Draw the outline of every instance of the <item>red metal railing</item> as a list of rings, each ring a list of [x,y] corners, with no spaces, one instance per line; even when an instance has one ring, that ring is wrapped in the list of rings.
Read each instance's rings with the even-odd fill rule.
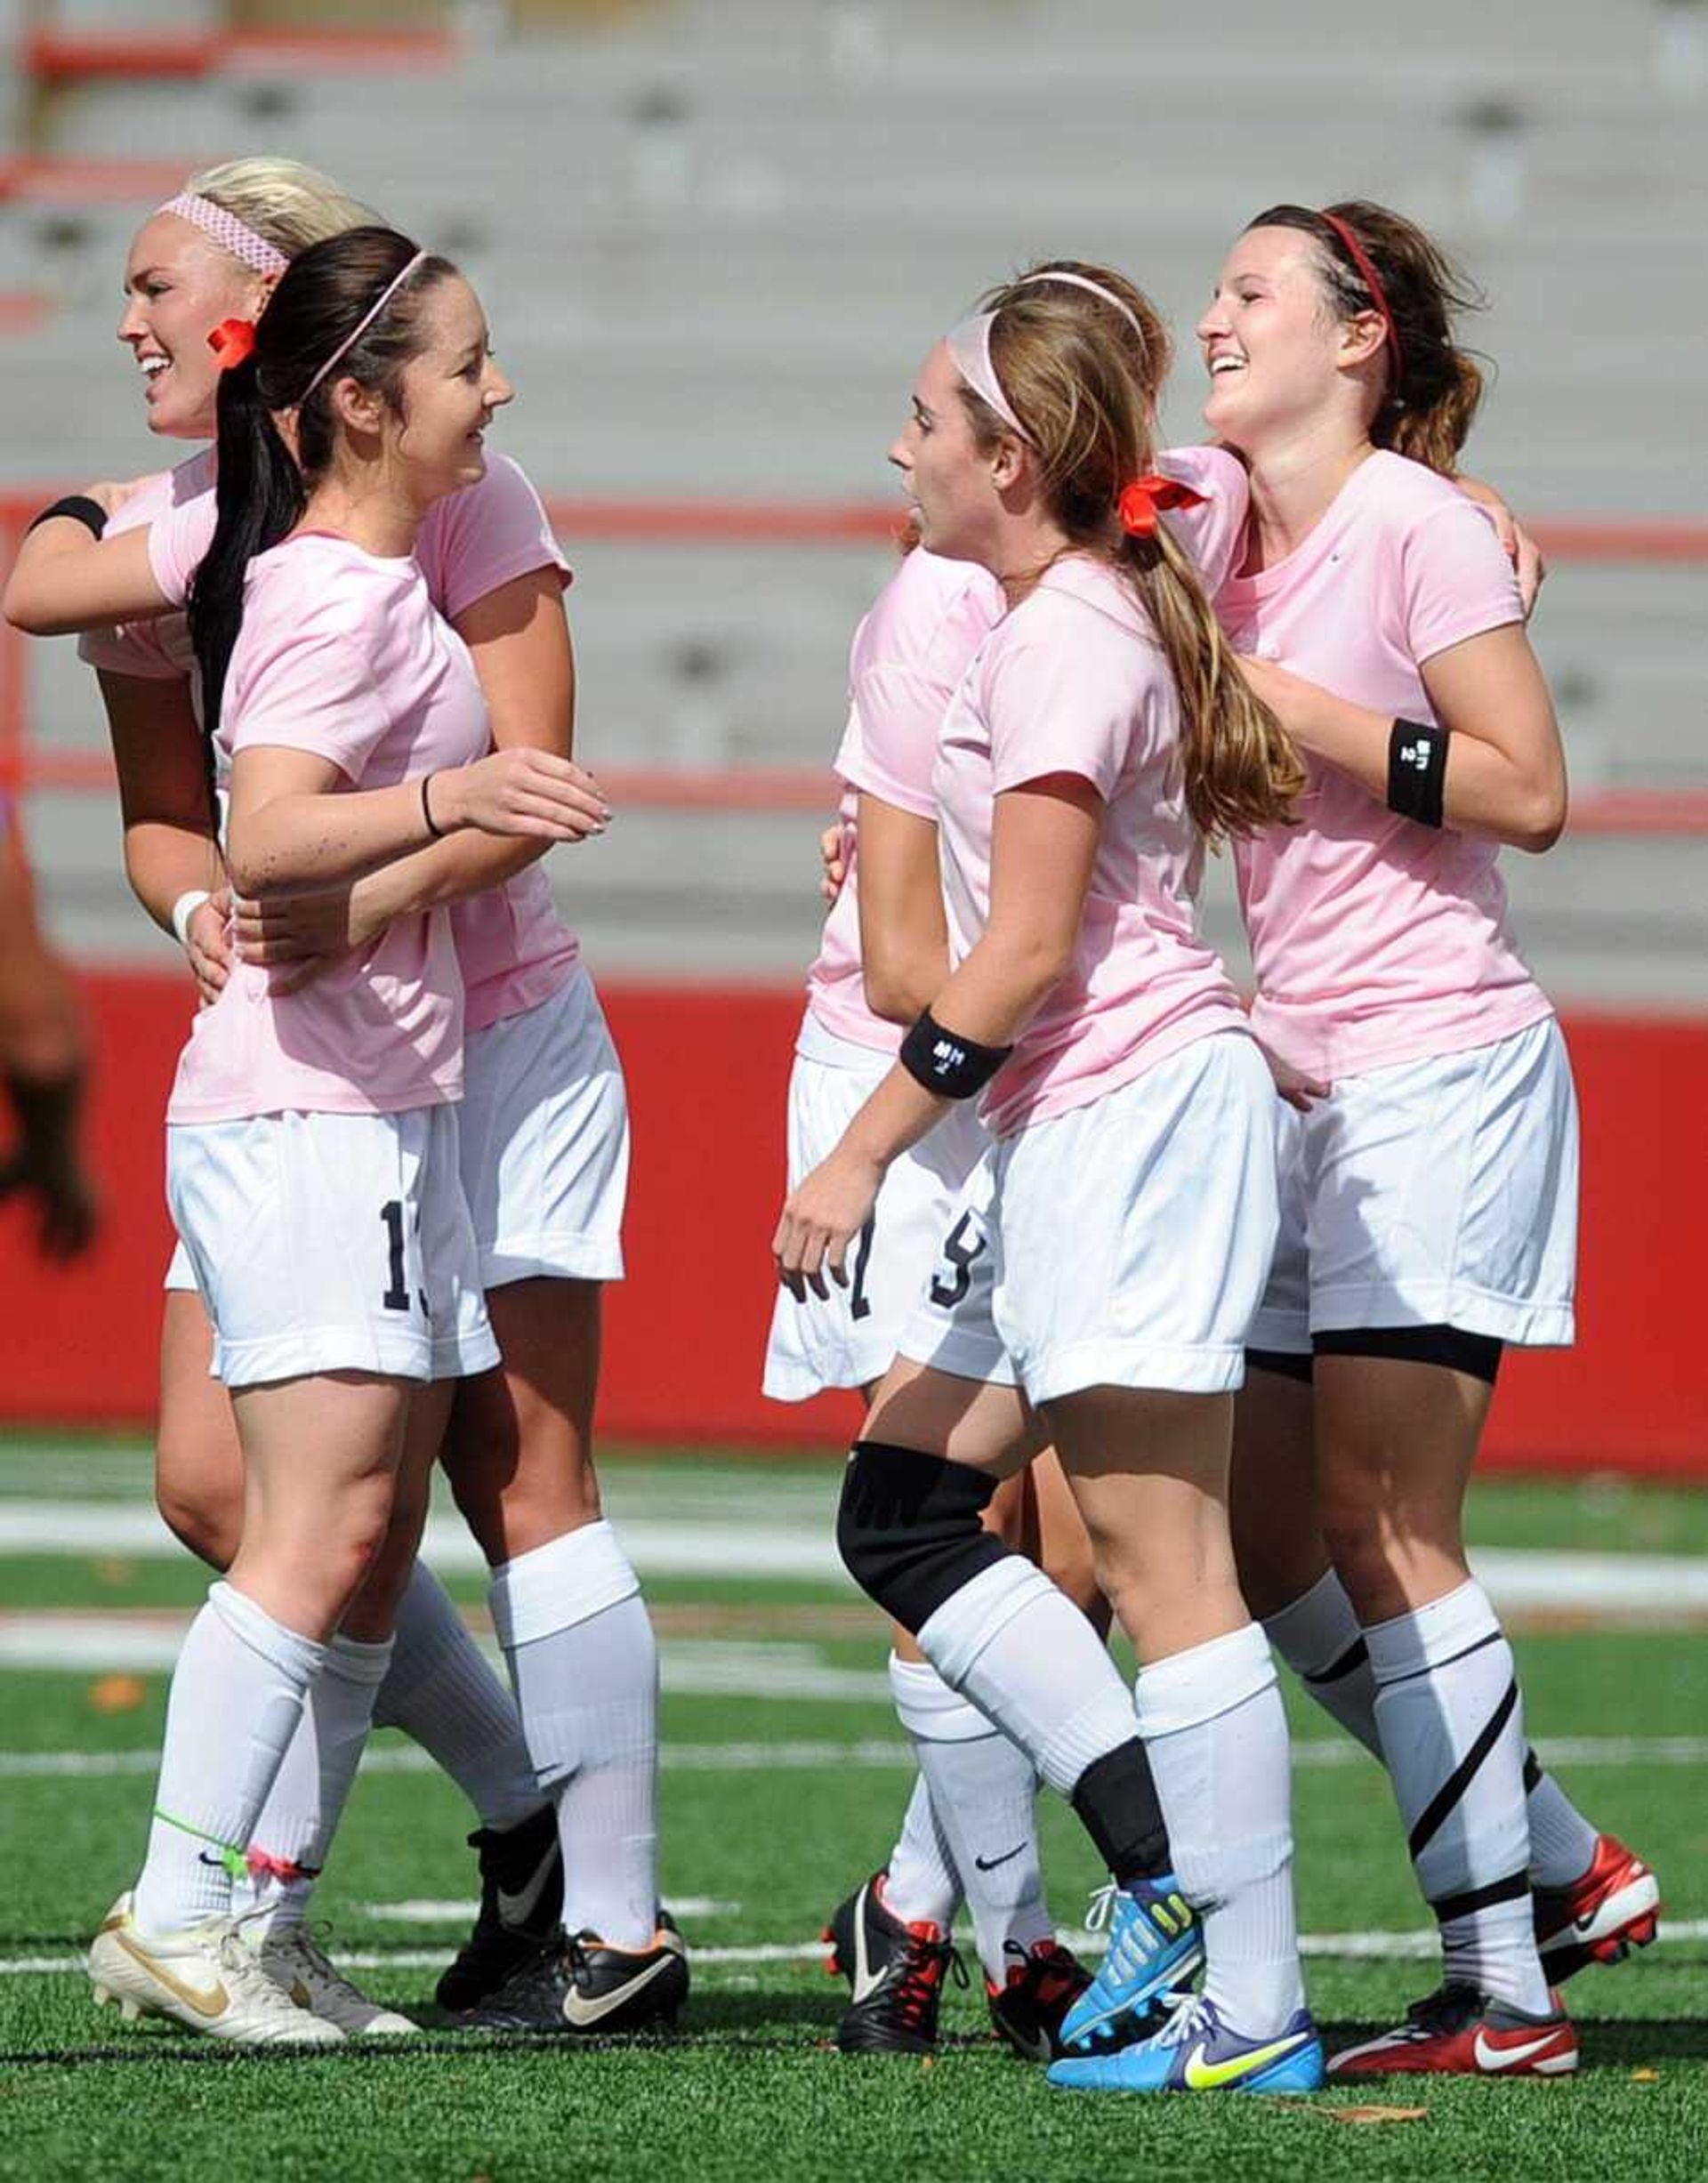
[[[781,503],[662,502],[555,497],[547,502],[553,525],[565,541],[701,545],[708,548],[778,544],[834,547],[879,543],[894,536],[901,514],[895,502]],[[631,809],[773,811],[824,810],[836,792],[827,767],[744,769],[601,769],[601,780],[614,798]],[[30,732],[23,637],[0,624],[0,786],[109,793],[114,779],[110,759],[102,750],[71,751],[38,744]],[[1708,565],[1708,525],[1674,522],[1599,522],[1560,520],[1534,526],[1543,551],[1551,560],[1623,564]],[[1626,789],[1585,795],[1574,802],[1571,830],[1577,835],[1708,836],[1708,792]],[[0,495],[0,565],[8,565],[25,523],[53,495],[46,487],[28,494]]]

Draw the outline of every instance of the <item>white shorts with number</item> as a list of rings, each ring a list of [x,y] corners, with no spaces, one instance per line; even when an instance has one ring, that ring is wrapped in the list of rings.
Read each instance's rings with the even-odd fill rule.
[[[590,975],[580,965],[559,992],[535,1007],[469,1035],[464,1053],[464,1094],[460,1117],[462,1173],[479,1253],[481,1284],[486,1290],[536,1276],[609,1281],[623,1276],[621,1236],[629,1163],[628,1116],[623,1075]]]
[[[167,1128],[167,1188],[172,1212],[214,1329],[214,1373],[232,1388],[346,1369],[424,1381],[482,1372],[499,1361],[480,1290],[474,1234],[459,1180],[456,1108],[440,1105],[388,1116],[294,1112]]]
[[[880,1190],[872,1220],[849,1253],[850,1285],[830,1284],[827,1301],[809,1294],[801,1303],[779,1285],[766,1354],[762,1391],[774,1400],[802,1401],[827,1389],[863,1387],[882,1377],[897,1353],[898,1340],[952,1222],[962,1190],[990,1141],[970,1105],[952,1110],[922,1142],[893,1164]],[[890,1057],[835,1036],[807,1016],[791,1075],[787,1108],[788,1187],[793,1188],[830,1153],[854,1115],[892,1067]]]
[[[904,1356],[966,1378],[1019,1381],[1035,1404],[1100,1385],[1219,1394],[1242,1384],[1247,1330],[1270,1263],[1278,1224],[1271,1077],[1252,1039],[1237,1033],[1205,1036],[1097,1101],[1023,1129],[995,1145],[963,1201],[958,1247],[945,1255],[900,1343]]]
[[[1578,1180],[1578,1124],[1569,1059],[1558,1021],[1551,1017],[1489,1045],[1344,1077],[1304,1116],[1285,1109],[1279,1140],[1283,1225],[1274,1268],[1251,1334],[1253,1348],[1307,1353],[1312,1331],[1441,1325],[1521,1346],[1567,1346],[1573,1341]]]

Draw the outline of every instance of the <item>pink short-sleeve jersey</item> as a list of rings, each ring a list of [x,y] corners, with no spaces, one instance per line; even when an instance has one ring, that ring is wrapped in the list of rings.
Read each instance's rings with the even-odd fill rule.
[[[1333,766],[1311,761],[1298,826],[1269,829],[1236,846],[1237,867],[1259,983],[1253,1023],[1267,1044],[1294,1067],[1327,1079],[1492,1043],[1552,1012],[1513,941],[1495,844],[1396,817],[1374,793]],[[1523,617],[1515,576],[1486,517],[1446,480],[1389,452],[1378,452],[1358,466],[1309,537],[1281,563],[1222,584],[1217,607],[1236,643],[1354,703],[1398,718],[1434,721],[1420,668],[1438,652]]]
[[[218,737],[228,756],[268,745],[312,753],[333,762],[349,788],[371,791],[479,757],[489,745],[489,722],[468,649],[434,608],[415,561],[373,558],[342,537],[305,533],[255,558],[247,575],[245,616],[229,672]],[[439,909],[400,917],[363,954],[330,965],[297,993],[276,994],[265,968],[237,963],[216,1001],[197,1014],[166,1110],[169,1123],[213,1122],[279,1111],[394,1112],[451,1100],[461,1094],[464,995],[448,914]]]
[[[939,730],[954,689],[1003,608],[1000,588],[985,569],[916,549],[905,558],[858,629],[850,653],[849,720],[834,767],[845,785],[841,808],[847,876],[825,925],[820,951],[807,976],[808,1011],[832,1035],[868,1049],[893,1054],[902,1030],[874,1014],[865,1003],[859,924],[857,798],[862,793],[929,821],[937,818],[931,784]]]
[[[951,697],[1004,608],[996,579],[977,565],[948,560],[919,548],[906,556],[857,631],[850,654],[849,721],[834,768],[846,786],[840,806],[846,879],[826,923],[819,954],[807,975],[808,1010],[829,1032],[851,1043],[893,1054],[902,1030],[874,1014],[865,1002],[859,933],[857,798],[861,793],[926,819],[936,820],[932,780],[939,732]],[[1249,495],[1245,473],[1235,458],[1214,447],[1190,447],[1164,452],[1158,468],[1205,496],[1202,506],[1173,512],[1165,519],[1196,561],[1212,592],[1227,573],[1244,533]]]
[[[1098,1099],[1197,1039],[1221,1031],[1244,1032],[1246,1019],[1223,964],[1196,930],[1196,905],[1204,851],[1183,797],[1178,692],[1133,589],[1114,568],[1076,554],[1058,561],[988,638],[952,701],[942,729],[934,776],[952,953],[957,963],[971,951],[987,922],[995,799],[1051,775],[1074,774],[1090,782],[1104,802],[1100,840],[1071,965],[1028,1024],[984,1098],[983,1118],[998,1137]]]
[[[451,618],[513,579],[540,568],[554,568],[566,584],[570,575],[537,495],[523,471],[507,457],[495,455],[480,482],[435,503],[423,521],[415,552],[434,606]],[[467,1025],[471,1032],[536,1004],[566,983],[580,956],[577,938],[557,914],[543,867],[534,865],[499,889],[455,906],[450,914],[467,993]],[[157,582],[168,598],[180,604],[213,536],[216,516],[214,452],[206,448],[174,470],[148,479],[117,512],[109,533],[149,525],[149,557]],[[85,636],[79,652],[89,664],[109,672],[157,679],[189,677],[195,689],[195,662],[183,615],[175,614]]]

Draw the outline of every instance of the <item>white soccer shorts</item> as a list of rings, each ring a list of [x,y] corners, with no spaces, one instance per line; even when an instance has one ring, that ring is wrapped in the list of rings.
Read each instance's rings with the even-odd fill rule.
[[[626,1097],[621,1067],[590,975],[579,965],[559,992],[533,1008],[471,1034],[466,1043],[460,1130],[463,1184],[474,1225],[483,1287],[488,1290],[536,1276],[611,1281],[624,1275],[621,1234],[630,1163]]]
[[[963,1377],[1018,1381],[1037,1405],[1099,1385],[1218,1394],[1242,1384],[1247,1330],[1271,1260],[1278,1222],[1271,1078],[1253,1041],[1242,1033],[1218,1033],[1194,1043],[1100,1100],[1026,1128],[998,1142],[966,1195],[925,1297],[903,1334],[902,1354]]]
[[[1308,1354],[1312,1331],[1443,1325],[1519,1346],[1567,1346],[1573,1341],[1579,1158],[1576,1103],[1565,1039],[1552,1017],[1486,1046],[1398,1064],[1341,1080],[1304,1116],[1285,1110],[1278,1134],[1283,1225],[1277,1256],[1250,1338],[1254,1348]]]
[[[474,1236],[458,1172],[456,1108],[440,1104],[388,1116],[291,1112],[221,1122],[168,1126],[166,1190],[215,1333],[213,1370],[230,1388],[346,1369],[423,1381],[478,1373],[500,1361],[480,1290]]]
[[[849,1253],[850,1285],[830,1284],[827,1301],[810,1294],[801,1302],[779,1285],[764,1362],[763,1393],[773,1399],[799,1402],[828,1389],[862,1388],[882,1378],[897,1355],[899,1340],[955,1216],[961,1192],[990,1141],[970,1104],[953,1109],[923,1141],[893,1164],[880,1190],[871,1221]],[[787,1116],[787,1180],[791,1189],[831,1152],[851,1119],[891,1067],[891,1057],[834,1035],[809,1014],[803,1025],[789,1084]]]

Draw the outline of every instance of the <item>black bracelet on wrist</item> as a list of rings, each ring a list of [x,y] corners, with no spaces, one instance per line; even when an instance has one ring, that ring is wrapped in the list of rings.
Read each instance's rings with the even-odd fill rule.
[[[944,1029],[926,1009],[905,1035],[898,1057],[902,1066],[923,1088],[938,1096],[960,1100],[975,1095],[987,1084],[1013,1051],[1012,1045],[987,1046]]]
[[[59,518],[70,518],[85,526],[98,541],[102,536],[108,519],[107,513],[99,502],[88,495],[72,495],[61,498],[39,512],[28,526],[26,535],[44,522]]]
[[[430,802],[430,785],[436,775],[431,772],[422,777],[420,795],[422,814],[430,836],[434,841],[445,839],[445,831],[435,821]]]
[[[1419,824],[1438,829],[1443,824],[1445,778],[1450,730],[1443,727],[1396,719],[1390,734],[1387,802],[1390,810]]]

